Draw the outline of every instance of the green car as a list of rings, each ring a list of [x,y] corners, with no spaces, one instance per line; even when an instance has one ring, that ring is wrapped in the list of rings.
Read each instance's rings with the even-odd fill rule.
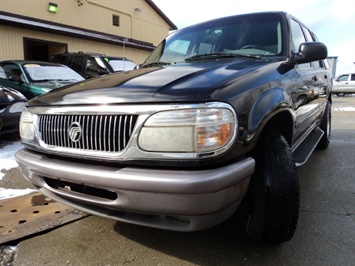
[[[0,62],[0,85],[12,88],[20,92],[28,99],[41,95],[53,89],[59,88],[85,79],[83,77],[68,67],[62,64],[29,60],[8,60]]]

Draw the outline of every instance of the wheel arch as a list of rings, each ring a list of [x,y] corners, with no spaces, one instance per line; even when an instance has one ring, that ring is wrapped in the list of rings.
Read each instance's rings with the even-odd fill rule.
[[[256,132],[256,140],[258,140],[265,130],[274,131],[278,132],[283,135],[290,147],[293,142],[294,133],[295,115],[293,110],[289,103],[289,96],[285,93],[285,89],[277,87],[265,92],[256,100],[251,110],[248,123],[248,128],[250,132]],[[257,141],[253,143],[257,144]]]
[[[265,125],[262,130],[262,132],[269,131],[273,131],[278,132],[283,135],[290,147],[292,146],[293,140],[294,123],[294,119],[291,113],[287,110],[280,110],[280,112],[278,112],[268,119],[267,123]]]

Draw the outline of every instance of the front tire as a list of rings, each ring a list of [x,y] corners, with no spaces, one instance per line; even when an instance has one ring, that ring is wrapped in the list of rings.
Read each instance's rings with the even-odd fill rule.
[[[255,153],[256,169],[251,181],[248,191],[240,206],[238,212],[241,223],[246,233],[254,242],[261,243],[279,243],[287,241],[291,239],[295,232],[299,215],[299,180],[297,170],[294,162],[292,153],[284,137],[280,134],[276,132],[267,132],[261,138]]]

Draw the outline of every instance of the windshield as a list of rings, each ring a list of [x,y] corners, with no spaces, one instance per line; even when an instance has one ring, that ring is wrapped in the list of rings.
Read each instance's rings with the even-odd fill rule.
[[[210,58],[216,58],[216,55],[222,57],[235,55],[262,56],[270,57],[271,56],[280,56],[284,54],[282,30],[282,17],[278,14],[261,14],[243,15],[219,19],[203,23],[177,31],[167,37],[152,53],[147,59],[143,65],[149,65],[155,63],[170,63],[185,62],[186,59],[206,59],[206,55],[214,55]]]
[[[55,80],[73,80],[80,81],[85,79],[80,75],[71,69],[65,66],[42,65],[40,65],[42,64],[27,64],[23,65],[25,70],[32,81]]]

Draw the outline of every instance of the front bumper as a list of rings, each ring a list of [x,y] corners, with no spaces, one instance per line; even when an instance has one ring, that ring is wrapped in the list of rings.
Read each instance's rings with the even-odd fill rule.
[[[43,194],[57,201],[78,209],[97,215],[125,222],[159,228],[180,231],[193,231],[205,229],[218,224],[229,218],[235,211],[246,192],[255,167],[254,159],[248,158],[230,165],[215,169],[201,170],[196,171],[145,169],[129,167],[117,168],[107,166],[93,165],[51,158],[47,156],[24,149],[16,152],[16,158],[22,172],[28,180],[38,187]]]

